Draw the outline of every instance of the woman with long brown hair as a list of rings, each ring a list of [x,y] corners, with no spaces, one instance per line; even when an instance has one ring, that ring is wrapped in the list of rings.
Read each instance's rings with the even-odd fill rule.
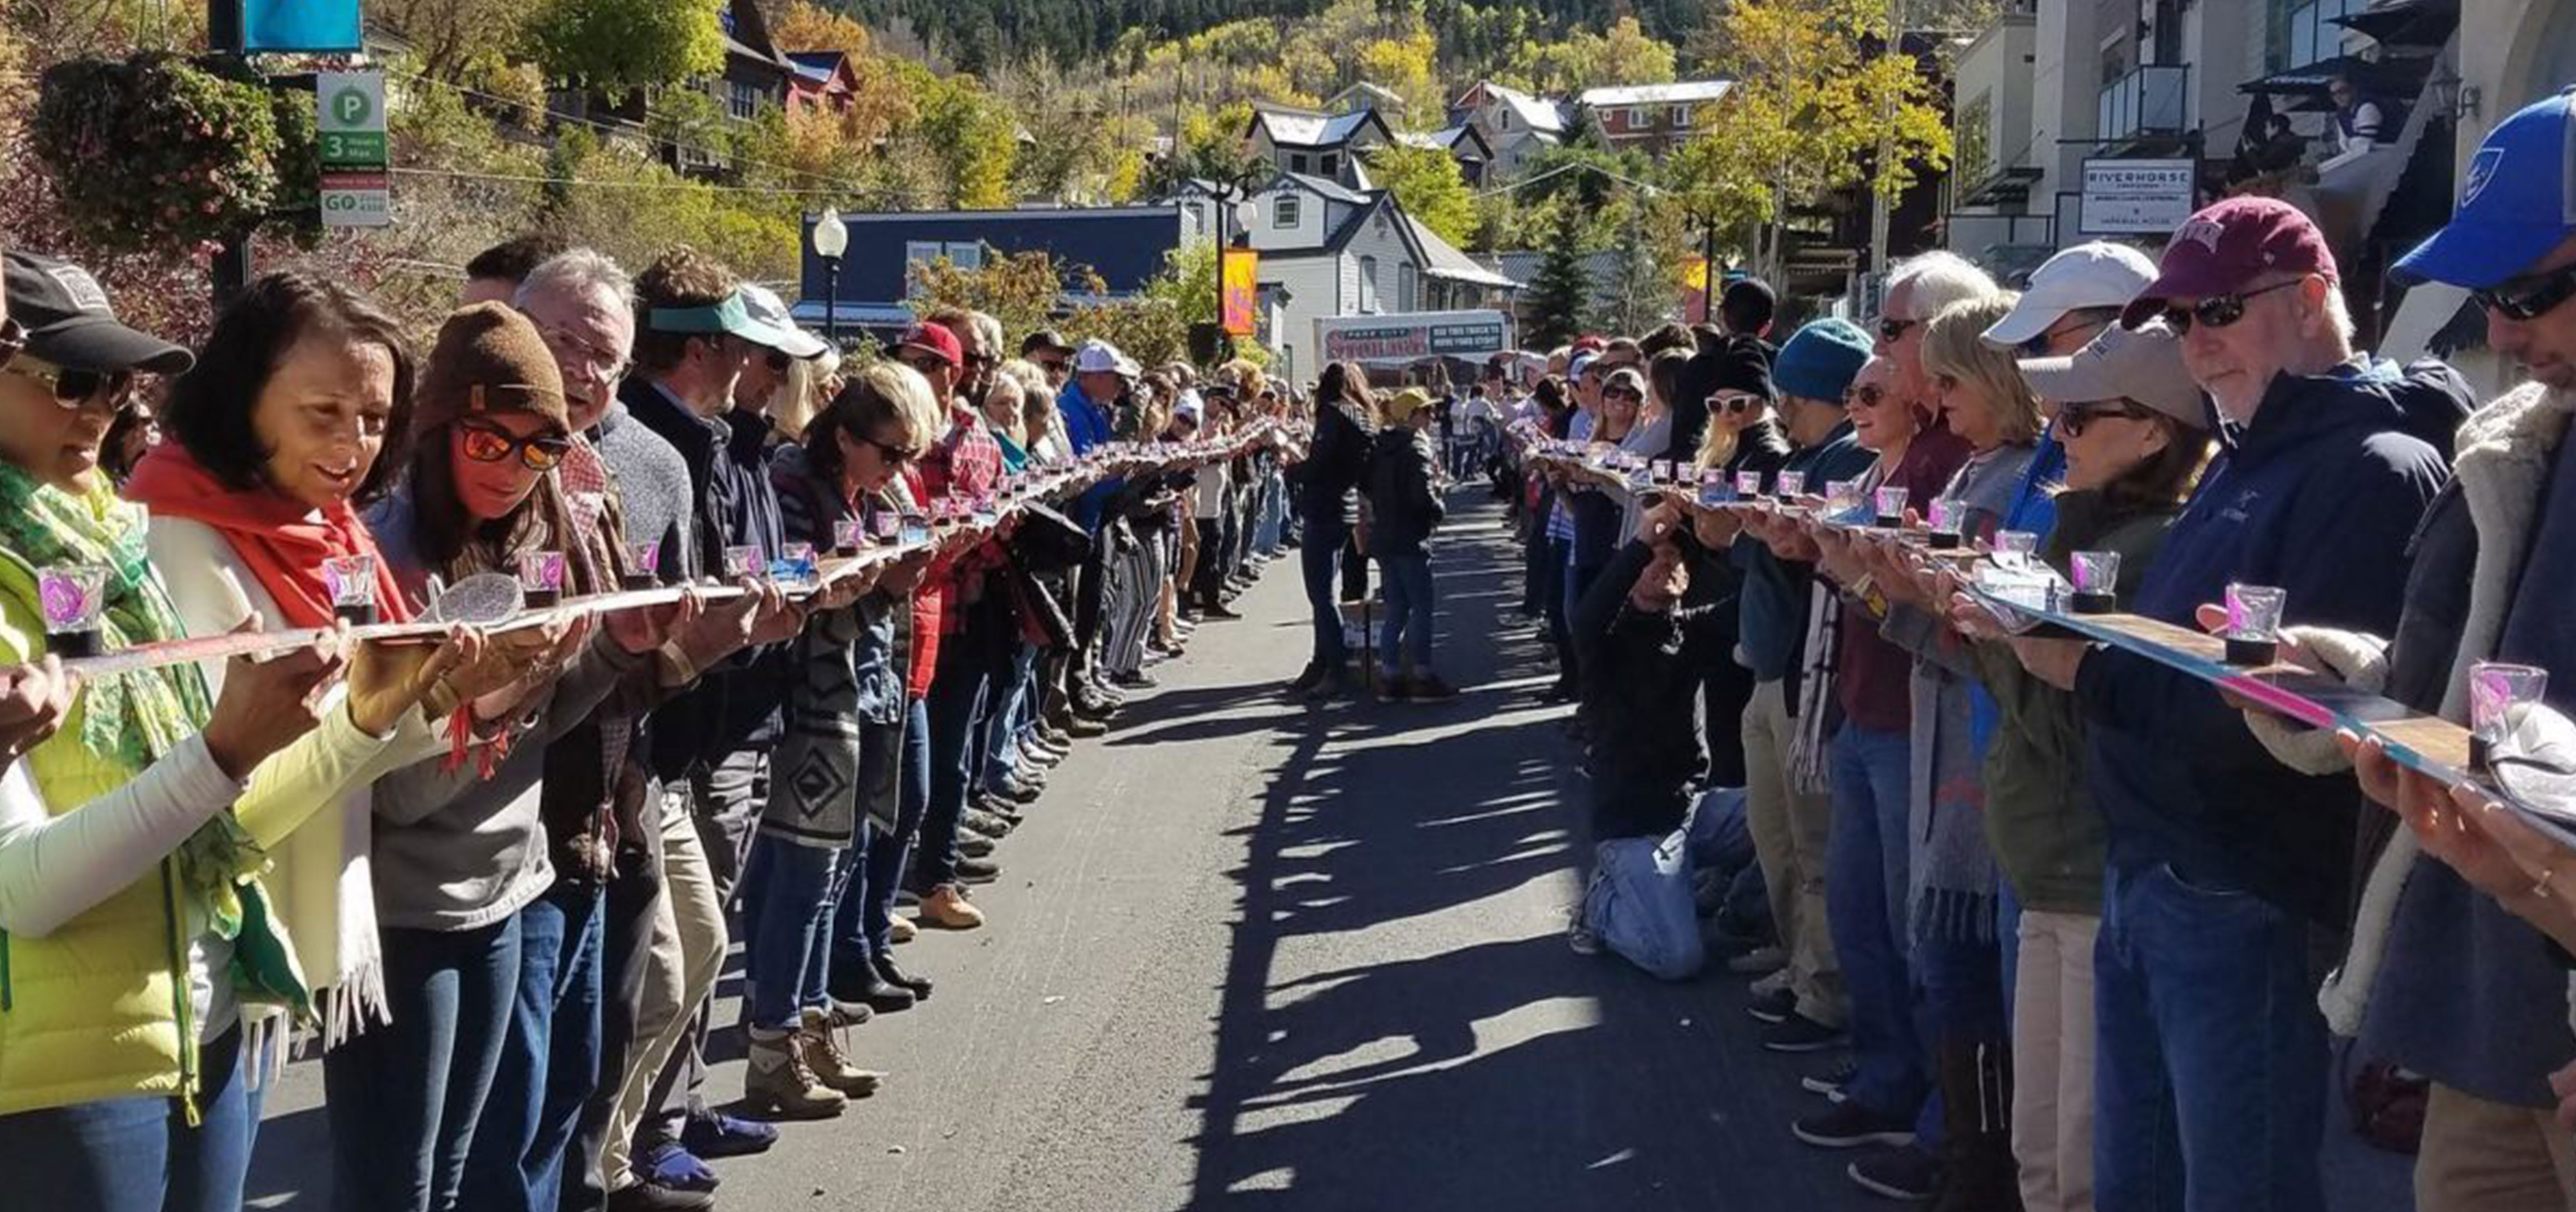
[[[1336,575],[1357,519],[1357,492],[1366,470],[1376,408],[1365,370],[1355,363],[1337,362],[1326,366],[1316,388],[1315,429],[1308,457],[1299,465],[1298,510],[1304,526],[1300,566],[1315,629],[1312,660],[1291,686],[1291,691],[1328,697],[1345,692],[1353,683],[1335,588]]]

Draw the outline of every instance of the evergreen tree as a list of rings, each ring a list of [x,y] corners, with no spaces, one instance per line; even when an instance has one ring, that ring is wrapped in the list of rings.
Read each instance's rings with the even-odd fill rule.
[[[1542,251],[1542,258],[1526,299],[1531,313],[1527,340],[1531,347],[1545,349],[1569,342],[1579,334],[1589,292],[1580,237],[1581,227],[1574,207],[1560,208],[1556,229]]]

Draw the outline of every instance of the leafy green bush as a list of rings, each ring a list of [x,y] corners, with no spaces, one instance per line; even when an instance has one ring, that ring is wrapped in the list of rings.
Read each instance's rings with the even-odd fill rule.
[[[45,70],[30,134],[34,151],[55,177],[66,220],[81,234],[107,249],[184,251],[241,236],[271,217],[294,217],[310,231],[319,223],[314,204],[319,175],[312,99],[307,92],[273,90],[247,67],[148,51],[122,59],[84,58],[62,61]]]

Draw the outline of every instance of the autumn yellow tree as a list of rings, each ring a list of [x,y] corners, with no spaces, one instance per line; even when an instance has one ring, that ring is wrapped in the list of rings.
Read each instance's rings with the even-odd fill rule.
[[[1745,235],[1757,271],[1778,280],[1785,220],[1793,210],[1818,203],[1836,191],[1863,184],[1891,203],[1915,182],[1919,169],[1946,167],[1954,146],[1945,111],[1917,60],[1892,50],[1885,6],[1878,0],[1739,0],[1716,14],[1702,40],[1713,71],[1737,82],[1668,166],[1668,177],[1698,219]]]

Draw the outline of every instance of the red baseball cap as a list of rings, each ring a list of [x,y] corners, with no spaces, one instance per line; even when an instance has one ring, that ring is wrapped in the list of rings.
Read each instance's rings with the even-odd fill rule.
[[[897,342],[897,349],[916,349],[936,355],[953,368],[963,365],[962,345],[956,335],[946,326],[931,322],[922,322],[914,325],[905,331]]]
[[[2162,310],[2165,301],[2177,297],[2197,299],[2238,293],[2264,274],[2319,274],[2331,282],[2340,280],[2333,254],[2313,221],[2296,207],[2275,198],[2248,196],[2223,200],[2198,211],[2178,228],[2162,254],[2156,278],[2123,310],[2122,324],[2134,329]]]

